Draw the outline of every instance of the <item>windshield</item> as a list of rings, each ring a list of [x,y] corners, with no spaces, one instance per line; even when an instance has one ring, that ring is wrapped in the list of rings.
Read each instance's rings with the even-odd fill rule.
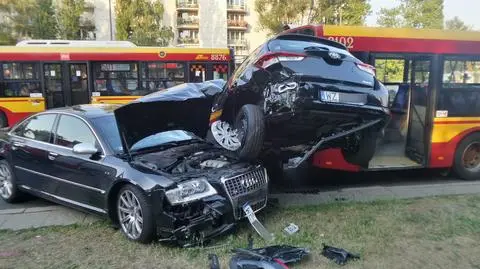
[[[191,133],[181,130],[172,130],[170,131],[160,132],[149,136],[142,139],[136,143],[132,146],[131,151],[137,151],[143,148],[153,147],[172,142],[178,142],[195,139],[199,139]],[[117,123],[113,115],[109,115],[93,119],[92,122],[95,128],[99,131],[101,135],[104,139],[114,151],[116,153],[123,153],[123,149],[119,132],[117,127]]]
[[[304,53],[305,48],[312,47],[321,47],[328,48],[329,51],[334,52],[340,53],[345,55],[353,57],[348,51],[324,44],[316,42],[304,41],[294,40],[290,40],[274,39],[269,42],[268,45],[269,50],[274,52],[281,51],[291,52],[298,53]]]

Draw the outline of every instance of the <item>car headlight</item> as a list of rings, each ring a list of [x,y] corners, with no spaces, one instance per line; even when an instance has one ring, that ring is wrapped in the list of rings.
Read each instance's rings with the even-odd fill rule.
[[[170,203],[173,205],[191,202],[197,200],[216,194],[217,192],[208,182],[205,178],[196,179],[187,181],[177,184],[177,187],[166,192],[166,196]]]

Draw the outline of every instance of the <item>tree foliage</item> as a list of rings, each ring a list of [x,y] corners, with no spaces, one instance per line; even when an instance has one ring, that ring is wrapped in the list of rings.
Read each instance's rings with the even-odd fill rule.
[[[52,0],[24,0],[20,1],[16,0],[4,0],[0,2],[0,10],[4,15],[2,26],[2,30],[4,38],[10,39],[13,43],[17,40],[30,37],[35,38],[50,39],[56,36],[57,25],[55,19],[55,14]]]
[[[160,0],[117,0],[115,8],[116,18],[116,36],[118,40],[129,40],[138,45],[145,46],[164,46],[168,45],[174,36],[172,28],[163,26],[163,17],[164,9]]]
[[[445,28],[449,30],[468,31],[473,29],[473,27],[469,25],[466,25],[461,19],[456,16],[455,17],[445,22]]]
[[[85,10],[85,0],[61,0],[58,7],[57,14],[59,29],[59,37],[62,39],[74,40],[81,39],[82,34],[81,33],[82,28],[81,17]]]
[[[256,0],[254,8],[259,17],[259,25],[262,30],[266,30],[271,33],[277,33],[281,31],[284,24],[295,24],[300,25],[312,23],[344,24],[347,25],[363,25],[367,16],[370,12],[371,7],[367,0]]]
[[[400,6],[389,9],[383,8],[380,11],[377,23],[382,26],[389,27],[405,27],[418,28],[441,29],[443,28],[444,17],[443,10],[444,5],[443,0],[400,0]]]
[[[84,0],[59,0],[57,6],[53,5],[53,0],[0,0],[0,11],[3,16],[0,26],[0,43],[5,44],[13,44],[19,40],[31,38],[36,39],[54,39],[58,38],[69,39],[82,39],[81,30],[86,27],[91,31],[95,30],[93,24],[90,20],[85,20],[82,16],[85,10],[85,4]]]

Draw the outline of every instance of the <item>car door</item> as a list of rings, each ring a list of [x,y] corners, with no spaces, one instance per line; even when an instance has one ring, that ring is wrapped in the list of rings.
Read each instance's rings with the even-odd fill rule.
[[[58,187],[56,190],[55,195],[66,201],[81,207],[103,213],[105,212],[105,202],[106,188],[113,179],[115,174],[113,169],[103,163],[103,156],[104,152],[93,131],[84,119],[74,115],[67,114],[63,114],[59,116],[57,127],[54,133],[54,142],[55,146],[53,165],[53,174],[58,180]],[[99,152],[93,155],[77,154],[73,153],[73,147],[80,143],[89,143],[96,146]]]
[[[50,176],[52,173],[52,162],[50,158],[49,153],[52,147],[53,137],[52,131],[56,120],[57,114],[53,113],[45,113],[36,115],[26,120],[10,132],[11,146],[11,161],[17,181],[18,185],[33,189],[36,191],[51,193],[55,188],[55,183]]]

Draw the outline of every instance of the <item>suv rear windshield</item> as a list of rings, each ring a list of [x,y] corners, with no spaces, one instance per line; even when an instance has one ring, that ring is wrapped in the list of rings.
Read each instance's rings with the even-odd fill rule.
[[[269,42],[268,47],[269,50],[274,52],[278,51],[282,51],[300,53],[304,53],[304,49],[308,47],[322,47],[326,48],[330,51],[340,53],[347,56],[354,57],[348,51],[317,42],[302,41],[296,40],[290,40],[274,39]]]

